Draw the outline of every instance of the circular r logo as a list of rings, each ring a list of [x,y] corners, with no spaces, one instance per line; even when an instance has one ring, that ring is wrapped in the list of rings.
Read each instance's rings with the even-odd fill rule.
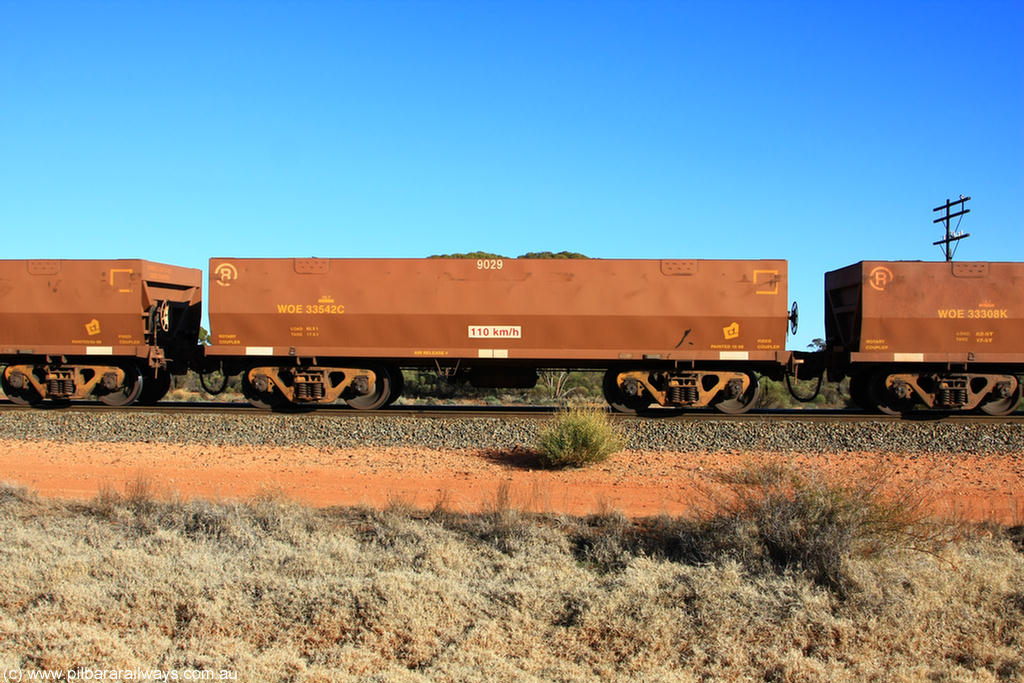
[[[219,286],[230,286],[231,282],[238,279],[238,273],[236,268],[232,263],[224,263],[218,264],[214,270],[214,274],[217,278],[216,281]]]
[[[869,283],[871,287],[879,291],[884,291],[886,287],[894,278],[892,271],[886,267],[882,266],[877,266],[869,274]]]

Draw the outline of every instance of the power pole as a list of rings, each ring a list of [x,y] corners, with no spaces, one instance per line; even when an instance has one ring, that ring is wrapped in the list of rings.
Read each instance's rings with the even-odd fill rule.
[[[944,205],[933,209],[933,212],[941,211],[945,211],[944,215],[937,219],[933,220],[933,224],[943,222],[945,225],[945,238],[932,243],[935,245],[943,245],[943,249],[945,256],[945,260],[948,262],[952,261],[953,251],[952,246],[954,242],[970,236],[970,233],[960,234],[961,233],[952,234],[950,228],[950,222],[952,218],[960,217],[970,212],[970,209],[965,208],[965,203],[972,198],[960,195],[960,200],[951,202],[948,198]],[[959,211],[951,213],[952,207],[959,207]]]

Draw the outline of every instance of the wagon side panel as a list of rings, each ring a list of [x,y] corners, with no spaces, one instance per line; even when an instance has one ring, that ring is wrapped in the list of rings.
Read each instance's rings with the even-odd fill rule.
[[[859,351],[895,361],[929,360],[929,356],[968,361],[1023,362],[1024,354],[1020,349],[1020,340],[1024,335],[1024,308],[1021,294],[1024,290],[1024,264],[996,262],[864,262],[861,269],[863,308]]]
[[[180,301],[180,311],[190,322],[188,329],[197,331],[201,308],[201,271],[136,260],[0,260],[0,354],[5,356],[31,354],[66,355],[147,355],[150,310],[162,300]]]
[[[400,358],[490,358],[612,360],[631,358],[711,359],[738,354],[772,357],[785,347],[787,280],[786,261],[584,260],[330,259],[211,259],[209,293],[214,355],[378,356]]]

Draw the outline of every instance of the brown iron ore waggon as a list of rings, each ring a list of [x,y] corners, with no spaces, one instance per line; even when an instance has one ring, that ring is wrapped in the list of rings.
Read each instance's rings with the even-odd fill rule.
[[[243,389],[251,402],[265,407],[345,401],[354,408],[371,409],[385,405],[401,395],[401,367],[430,367],[445,375],[459,375],[477,386],[529,387],[536,382],[538,368],[605,369],[604,393],[612,406],[625,412],[651,406],[713,406],[724,412],[744,412],[757,402],[759,373],[779,376],[784,368],[787,327],[787,262],[780,260],[418,259],[257,259],[215,258],[210,260],[209,307],[212,345],[206,349],[207,364],[219,362],[228,374],[242,372]]]
[[[255,406],[282,408],[344,401],[356,409],[378,409],[401,396],[403,368],[427,368],[480,387],[530,387],[541,369],[584,369],[604,371],[604,395],[614,409],[632,413],[652,406],[711,407],[730,413],[746,412],[758,400],[758,376],[827,374],[834,382],[849,376],[851,397],[863,408],[898,414],[924,409],[951,412],[980,410],[996,416],[1012,412],[1021,401],[1024,360],[1024,263],[865,261],[825,274],[826,349],[814,353],[785,351],[787,328],[796,323],[796,310],[787,311],[787,262],[780,260],[424,259],[214,259],[210,259],[209,308],[212,346],[198,346],[202,302],[201,271],[138,260],[0,260],[0,381],[5,394],[16,403],[35,404],[93,397],[111,405],[158,401],[167,392],[172,374],[217,369],[242,376],[242,390]]]
[[[137,260],[0,260],[0,364],[6,365],[0,378],[5,394],[14,402],[27,404],[83,398],[93,396],[110,405],[123,405],[137,401],[156,402],[168,391],[171,374],[185,374],[195,355],[201,312],[202,271]]]
[[[863,261],[825,275],[827,356],[830,380],[851,377],[851,396],[862,407],[900,414],[922,407],[946,410],[971,410],[977,408],[996,416],[1013,411],[1022,395],[1018,374],[1024,371],[1024,263]]]

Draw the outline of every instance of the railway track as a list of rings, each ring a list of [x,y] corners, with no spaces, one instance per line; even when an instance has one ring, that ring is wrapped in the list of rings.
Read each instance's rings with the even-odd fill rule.
[[[242,404],[165,403],[154,406],[113,409],[93,403],[46,410],[0,404],[0,440],[60,442],[120,442],[273,447],[294,446],[330,449],[377,447],[415,447],[513,452],[531,448],[556,409],[547,407],[435,406],[399,407],[376,411],[353,410],[340,406],[294,415],[261,410]],[[614,416],[626,450],[690,452],[883,453],[986,453],[1024,457],[1024,414],[1001,419],[988,416],[919,416],[903,418],[843,411],[786,410],[730,415],[716,413],[660,413],[655,417]]]
[[[736,422],[782,421],[821,422],[920,422],[965,423],[1024,423],[1024,413],[1020,412],[1000,417],[971,413],[962,414],[924,411],[903,416],[894,416],[857,410],[813,409],[764,409],[736,415],[709,410],[689,410],[655,409],[641,416],[626,415],[610,412],[612,419],[628,421]],[[436,405],[392,406],[372,411],[355,410],[343,405],[322,405],[307,411],[297,411],[292,415],[309,415],[367,419],[398,417],[461,419],[487,418],[532,419],[547,419],[558,411],[558,406],[485,406],[440,404]],[[165,402],[144,406],[113,407],[91,401],[75,401],[67,405],[36,408],[19,405],[0,398],[0,412],[108,413],[117,412],[141,414],[188,415],[208,414],[219,415],[274,416],[284,414],[259,409],[244,403],[210,402]]]

